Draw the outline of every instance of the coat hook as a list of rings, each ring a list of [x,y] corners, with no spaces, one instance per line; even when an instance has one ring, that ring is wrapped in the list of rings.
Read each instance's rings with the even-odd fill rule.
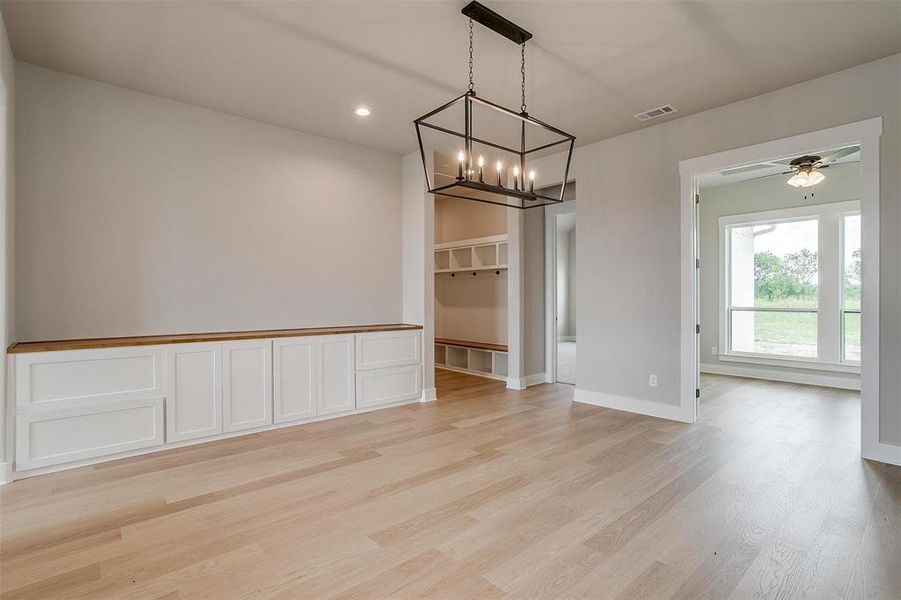
[[[500,270],[496,270],[495,273],[498,277],[501,273]]]
[[[475,276],[473,277],[477,276],[477,272],[473,271],[475,272],[472,272],[472,276]]]
[[[453,271],[450,275],[452,278],[456,276],[456,273],[454,272]]]

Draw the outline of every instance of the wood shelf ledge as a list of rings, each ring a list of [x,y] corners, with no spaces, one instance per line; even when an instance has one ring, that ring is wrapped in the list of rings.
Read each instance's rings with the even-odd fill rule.
[[[483,342],[445,338],[435,338],[435,343],[439,345],[460,347],[501,352],[508,352],[508,346],[504,344],[496,344]]]
[[[10,354],[71,350],[171,344],[259,339],[364,333],[368,333],[422,329],[422,325],[402,324],[378,324],[376,325],[362,325],[266,330],[196,333],[122,337],[73,339],[45,341],[17,342],[11,345],[6,351]]]

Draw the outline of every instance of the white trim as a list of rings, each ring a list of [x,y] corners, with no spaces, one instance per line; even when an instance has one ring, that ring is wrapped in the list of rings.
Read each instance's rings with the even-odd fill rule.
[[[864,457],[864,458],[894,465],[901,466],[901,446],[897,446],[880,442],[874,445],[871,449],[870,455]]]
[[[651,416],[671,420],[686,422],[684,411],[680,406],[645,400],[626,397],[592,391],[579,388],[574,389],[573,401],[581,403]]]
[[[710,363],[700,363],[700,372],[706,373],[767,380],[844,389],[860,391],[860,381],[858,377],[844,377],[814,373],[809,373],[761,368],[755,368],[739,365],[729,365]]]
[[[436,363],[434,368],[440,370],[450,371],[500,381],[509,382],[511,378],[482,371],[471,370],[464,368],[451,366],[444,364],[438,364]]]
[[[530,387],[539,384],[546,383],[546,373],[542,372],[540,373],[532,374],[525,376],[524,381],[525,387]]]
[[[434,244],[434,251],[454,249],[471,246],[489,245],[495,243],[503,243],[508,241],[508,234],[498,234],[495,235],[469,239],[438,243]]]
[[[437,401],[437,392],[436,388],[432,387],[433,388],[424,388],[420,396],[419,401],[423,403]]]
[[[576,201],[571,201],[560,204],[545,206],[545,373],[545,383],[556,383],[557,363],[557,342],[565,340],[557,338],[557,324],[556,320],[557,308],[557,235],[556,222],[558,216],[577,212]],[[573,338],[568,341],[575,341],[575,336],[567,336]]]
[[[9,483],[13,480],[12,467],[12,462],[0,462],[0,486],[5,485]]]
[[[768,355],[742,354],[735,353],[720,353],[715,357],[720,361],[751,364],[789,368],[837,372],[860,375],[860,366],[856,364],[844,363],[826,363],[812,359],[808,360],[801,358],[785,358]]]
[[[525,380],[524,378],[518,378],[508,377],[506,380],[506,388],[514,390],[521,391],[526,389]]]
[[[863,267],[862,314],[861,407],[861,453],[863,457],[878,460],[894,456],[894,450],[885,450],[879,440],[879,216],[880,193],[879,184],[880,157],[879,138],[882,132],[882,116],[866,120],[745,147],[680,161],[681,189],[681,383],[680,404],[684,415],[696,420],[695,388],[699,369],[699,340],[695,332],[698,296],[698,285],[695,261],[698,256],[695,194],[698,189],[698,177],[705,173],[802,154],[813,149],[860,145],[862,240]]]

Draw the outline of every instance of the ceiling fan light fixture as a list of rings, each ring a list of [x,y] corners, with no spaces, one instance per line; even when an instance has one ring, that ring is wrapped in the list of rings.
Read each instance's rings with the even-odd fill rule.
[[[809,180],[808,188],[810,186],[816,185],[820,183],[825,179],[825,175],[821,172],[817,170],[813,170],[808,174]]]
[[[825,175],[821,172],[815,169],[803,169],[788,179],[786,183],[794,187],[804,188],[811,187],[820,183],[825,180]]]
[[[800,187],[806,187],[811,184],[809,184],[809,180],[806,173],[802,172],[798,172],[793,175],[787,180],[787,184],[797,188]]]

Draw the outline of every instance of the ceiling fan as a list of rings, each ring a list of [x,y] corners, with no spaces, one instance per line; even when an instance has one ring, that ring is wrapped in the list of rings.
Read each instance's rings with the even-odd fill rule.
[[[742,181],[748,181],[781,175],[792,174],[786,183],[795,187],[811,187],[823,181],[826,177],[820,170],[828,167],[839,160],[860,150],[860,146],[852,146],[836,150],[823,156],[817,155],[806,155],[787,161],[776,161],[764,163],[722,171],[721,175],[735,174],[763,168],[782,167],[788,166],[790,170],[751,178]]]

